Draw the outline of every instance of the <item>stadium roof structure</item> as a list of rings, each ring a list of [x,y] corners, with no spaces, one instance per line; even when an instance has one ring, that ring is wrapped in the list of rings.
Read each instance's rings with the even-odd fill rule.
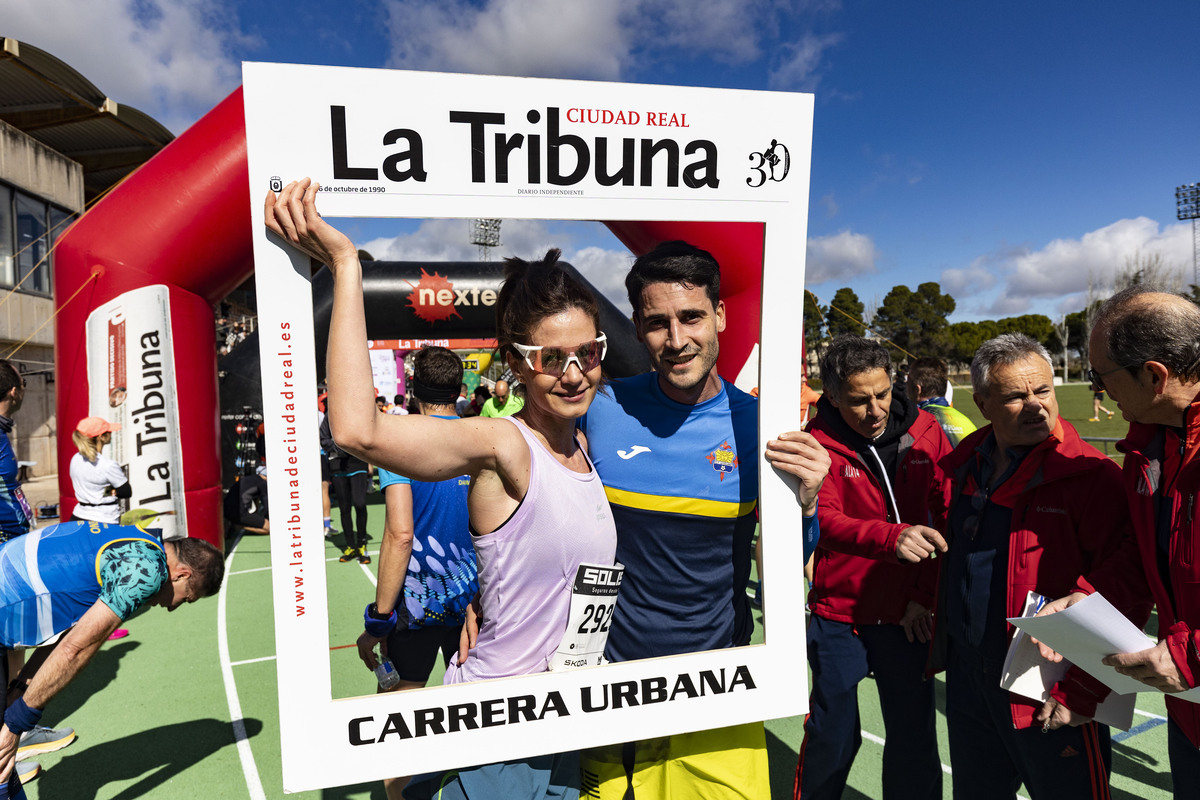
[[[81,164],[84,170],[85,200],[90,203],[94,198],[124,178],[174,139],[174,135],[153,118],[134,108],[120,105],[109,98],[78,71],[46,51],[12,38],[3,38],[0,50],[0,119],[65,156]]]

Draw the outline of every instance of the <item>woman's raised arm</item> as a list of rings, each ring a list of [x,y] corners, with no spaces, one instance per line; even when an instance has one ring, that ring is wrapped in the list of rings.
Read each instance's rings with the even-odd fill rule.
[[[279,195],[267,193],[265,215],[267,227],[309,256],[329,266],[334,279],[334,297],[327,352],[328,413],[331,431],[338,446],[364,460],[419,481],[436,481],[489,469],[507,473],[504,454],[525,452],[519,432],[508,422],[477,418],[448,422],[416,415],[400,416],[379,413],[375,406],[362,288],[362,271],[355,245],[341,232],[324,221],[316,209],[317,184],[307,179],[287,184]],[[518,484],[525,482],[518,476],[513,476]]]

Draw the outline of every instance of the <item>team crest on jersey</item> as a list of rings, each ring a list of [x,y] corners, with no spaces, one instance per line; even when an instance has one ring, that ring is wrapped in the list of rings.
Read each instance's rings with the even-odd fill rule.
[[[721,446],[715,449],[706,456],[707,460],[712,464],[714,470],[720,473],[720,479],[722,482],[727,473],[731,473],[738,467],[738,460],[736,454],[726,440]]]

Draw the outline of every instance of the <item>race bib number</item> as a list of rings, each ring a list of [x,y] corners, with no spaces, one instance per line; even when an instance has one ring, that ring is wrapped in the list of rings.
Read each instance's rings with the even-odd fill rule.
[[[580,564],[573,584],[569,620],[562,640],[550,663],[550,670],[555,671],[602,664],[605,645],[615,609],[618,591],[625,568],[621,565],[604,565]]]

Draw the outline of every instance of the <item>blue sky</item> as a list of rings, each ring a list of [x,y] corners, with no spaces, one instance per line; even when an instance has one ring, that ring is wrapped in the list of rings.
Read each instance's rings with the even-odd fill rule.
[[[1126,3],[944,2],[772,2],[768,0],[475,0],[298,0],[285,5],[217,0],[5,0],[0,33],[47,49],[85,74],[114,100],[140,108],[178,133],[239,85],[242,59],[814,92],[816,100],[808,254],[808,286],[825,303],[839,286],[850,285],[868,305],[896,285],[936,281],[959,301],[955,321],[1042,312],[1054,318],[1081,307],[1089,280],[1101,290],[1130,259],[1158,254],[1185,284],[1192,281],[1192,225],[1175,220],[1174,187],[1200,179],[1200,56],[1193,41],[1200,26],[1200,4],[1193,2]],[[629,258],[604,230],[560,223],[509,223],[502,230],[505,250],[529,256],[552,243],[618,300],[617,276]],[[382,258],[472,258],[461,223],[434,221],[418,227],[378,222],[359,222],[350,234]]]

